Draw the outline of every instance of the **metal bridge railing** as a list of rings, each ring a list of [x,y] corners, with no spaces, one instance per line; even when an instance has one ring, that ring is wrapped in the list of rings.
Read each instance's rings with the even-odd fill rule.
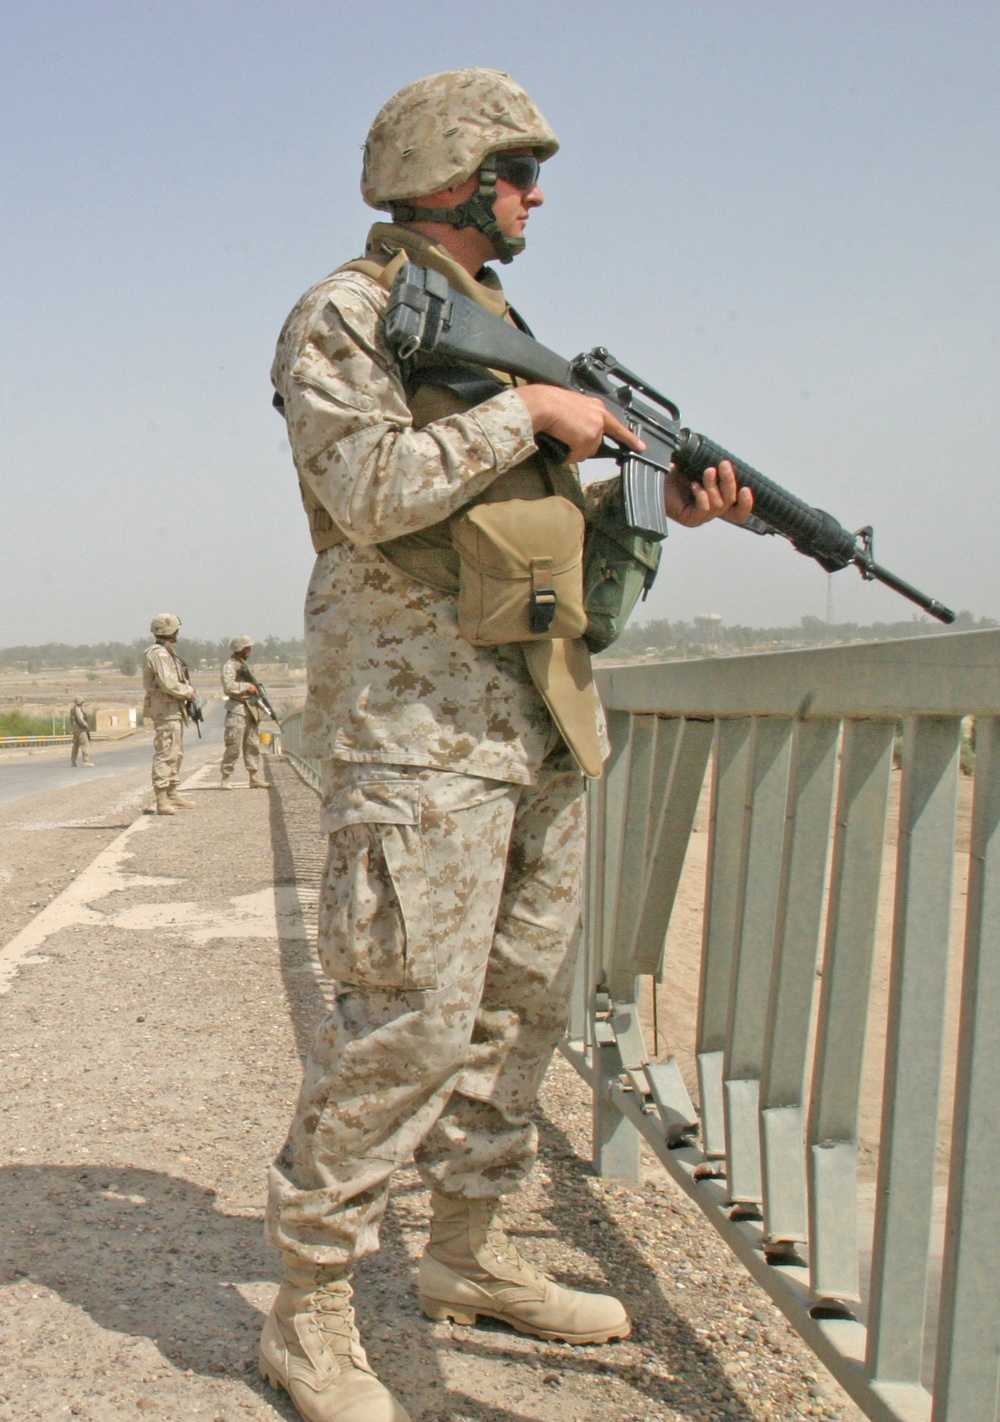
[[[302,711],[287,715],[282,721],[280,736],[280,754],[291,762],[302,778],[318,793],[320,789],[320,777],[319,762],[304,755],[302,751]]]
[[[997,1422],[1000,1345],[1000,1237],[994,1209],[1000,1145],[1000,630],[877,644],[601,670],[598,677],[614,744],[606,778],[592,785],[582,957],[566,1054],[594,1087],[594,1160],[601,1173],[635,1177],[642,1136],[868,1416],[881,1422]],[[643,975],[659,980],[668,1005],[696,982],[687,1081],[675,1057],[651,1062],[641,1022]],[[704,894],[700,945],[666,940],[684,871],[686,895]],[[968,717],[975,717],[971,827],[957,835],[961,747]],[[708,775],[708,830],[687,853]],[[873,966],[887,966],[886,1002],[873,1005]],[[873,1142],[858,1140],[862,1105],[875,1124]],[[870,1062],[884,1035],[884,1064],[872,1088]],[[964,915],[952,912],[956,881],[967,897]],[[904,724],[900,770],[893,772],[898,724]],[[874,1199],[869,1250],[864,1205]]]

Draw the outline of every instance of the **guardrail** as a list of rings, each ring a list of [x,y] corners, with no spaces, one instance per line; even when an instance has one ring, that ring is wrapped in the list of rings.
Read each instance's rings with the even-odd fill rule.
[[[604,1174],[636,1176],[641,1135],[869,1417],[884,1422],[997,1422],[1000,1341],[1000,1237],[993,1208],[1000,1146],[1000,632],[987,631],[860,646],[602,670],[598,676],[614,745],[605,780],[592,784],[583,948],[567,1054],[594,1089],[594,1162]],[[668,1002],[697,982],[688,1080],[674,1058],[651,1062],[641,1024],[643,975],[665,982]],[[956,812],[963,720],[975,716],[975,779],[968,844],[956,842]],[[702,941],[679,951],[667,936],[687,855],[686,894],[703,891]],[[858,1158],[865,1060],[883,1032],[884,1072],[875,1087],[881,1126]],[[879,907],[892,886],[891,923],[882,934],[888,967],[887,1002],[873,1011],[872,974],[879,946]],[[706,772],[711,782],[707,854],[688,853]],[[952,1113],[951,1148],[938,1149],[941,1076]],[[955,868],[967,884],[965,924],[953,930]],[[864,1194],[874,1197],[870,1264],[864,1228]],[[895,864],[883,868],[887,824],[896,832]],[[905,724],[900,774],[892,774],[898,722]]]
[[[0,737],[0,748],[7,747],[26,747],[50,745],[68,744],[72,742],[72,735],[64,734],[50,734],[48,735],[33,735]]]
[[[46,735],[33,735],[0,737],[0,748],[32,748],[38,746],[68,745],[72,743],[73,738],[71,734],[50,734]],[[106,730],[99,733],[90,732],[90,740],[92,744],[118,742],[136,735],[136,728],[129,728],[119,731]]]
[[[295,712],[285,717],[282,722],[280,743],[282,756],[291,762],[303,780],[319,793],[320,789],[319,763],[302,754],[302,712]]]

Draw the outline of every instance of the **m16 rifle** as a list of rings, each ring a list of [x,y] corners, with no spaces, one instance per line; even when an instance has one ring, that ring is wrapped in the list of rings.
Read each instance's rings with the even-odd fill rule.
[[[251,704],[255,706],[280,727],[281,723],[273,708],[265,688],[256,675],[245,663],[236,673],[236,679],[245,683],[253,684],[255,688],[254,694],[245,699]]]
[[[498,369],[531,382],[555,385],[600,398],[609,410],[645,442],[641,453],[605,441],[598,456],[614,458],[620,467],[625,518],[629,528],[649,538],[662,539],[668,532],[663,483],[674,471],[695,480],[725,459],[732,463],[738,486],[752,489],[754,510],[744,527],[757,534],[780,534],[829,573],[854,564],[864,579],[880,581],[946,624],[954,621],[955,613],[874,561],[872,527],[865,526],[853,534],[823,509],[814,508],[704,436],[681,426],[678,406],[599,346],[568,361],[451,287],[443,274],[406,262],[394,281],[384,319],[385,338],[400,360],[420,378],[471,395],[476,403],[506,387],[483,376]],[[536,442],[556,458],[565,459],[568,450],[559,441],[542,434]]]
[[[185,718],[195,725],[198,738],[202,738],[201,726],[204,721],[204,702],[195,696],[184,703],[182,709]],[[169,649],[183,681],[193,688],[187,664],[177,653],[174,648]]]

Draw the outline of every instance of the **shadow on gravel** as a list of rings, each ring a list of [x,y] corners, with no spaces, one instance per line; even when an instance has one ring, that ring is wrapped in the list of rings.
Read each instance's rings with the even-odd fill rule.
[[[551,1192],[556,1201],[539,1216],[537,1229],[512,1231],[527,1257],[541,1261],[542,1250],[532,1248],[532,1239],[556,1236],[596,1260],[608,1277],[607,1288],[622,1298],[634,1322],[633,1336],[625,1344],[574,1348],[521,1337],[504,1324],[485,1319],[453,1338],[424,1337],[420,1358],[408,1369],[397,1354],[397,1341],[382,1340],[376,1326],[369,1353],[382,1378],[411,1403],[420,1422],[549,1422],[574,1416],[573,1379],[600,1376],[621,1381],[632,1393],[623,1410],[620,1392],[613,1416],[643,1419],[647,1402],[721,1422],[753,1422],[754,1414],[732,1388],[715,1355],[665,1300],[659,1281],[604,1203],[588,1194],[582,1203],[581,1181],[592,1173],[556,1124],[538,1112],[542,1161],[552,1178]],[[414,1318],[417,1333],[433,1326],[422,1322],[415,1290],[415,1268],[407,1258],[402,1236],[421,1220],[422,1189],[416,1181],[395,1186],[382,1230],[383,1251],[364,1262],[358,1273],[358,1304],[362,1320],[376,1318],[379,1298],[392,1297]],[[505,1390],[504,1366],[523,1369],[526,1363],[536,1369],[542,1401],[521,1395],[511,1407],[491,1405],[445,1381],[435,1362],[449,1353],[482,1360],[498,1390]],[[590,1275],[557,1271],[558,1282],[590,1290],[603,1287]],[[651,1360],[637,1349],[645,1347],[675,1380],[642,1375],[642,1364]]]
[[[264,1279],[260,1220],[221,1215],[210,1192],[184,1179],[140,1169],[96,1166],[13,1166],[0,1169],[0,1198],[3,1202],[4,1229],[0,1249],[0,1287],[26,1277],[59,1294],[65,1302],[85,1311],[101,1328],[152,1340],[173,1366],[207,1376],[240,1376],[284,1418],[297,1419],[297,1410],[260,1380],[255,1364],[262,1315],[243,1298],[233,1283]]]
[[[275,893],[295,894],[301,918],[306,918],[301,891],[306,886],[318,888],[318,856],[322,855],[324,844],[318,824],[318,799],[287,764],[271,759],[269,765],[272,788],[269,799],[269,812]],[[319,1022],[327,1010],[311,944],[306,938],[281,934],[279,938],[280,970],[299,1060],[305,1061]]]
[[[590,1163],[581,1158],[560,1126],[538,1109],[535,1116],[540,1135],[540,1155],[552,1178],[553,1203],[544,1213],[551,1233],[599,1261],[607,1275],[610,1290],[622,1299],[633,1321],[632,1341],[652,1351],[658,1363],[677,1381],[628,1379],[635,1391],[681,1411],[710,1408],[710,1416],[720,1422],[753,1422],[754,1415],[732,1387],[715,1354],[665,1299],[660,1281],[621,1226],[615,1214],[602,1200],[581,1191],[581,1178],[595,1175]],[[563,1274],[559,1281],[570,1286],[594,1288],[593,1278]],[[569,1363],[586,1367],[585,1354],[574,1353]],[[628,1371],[603,1362],[599,1369],[606,1373]]]

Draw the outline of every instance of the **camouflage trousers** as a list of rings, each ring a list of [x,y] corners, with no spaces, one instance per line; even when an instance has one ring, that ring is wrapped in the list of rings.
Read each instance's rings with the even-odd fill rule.
[[[221,776],[228,779],[240,757],[241,751],[249,776],[254,777],[260,772],[260,744],[258,723],[240,703],[230,704],[227,710],[224,729],[224,748],[221,765]]]
[[[152,768],[152,783],[154,790],[167,790],[178,783],[183,755],[183,740],[184,724],[180,716],[154,721],[154,750]]]
[[[318,1264],[342,1265],[375,1251],[393,1169],[413,1158],[426,1184],[443,1194],[491,1199],[516,1188],[530,1169],[537,1151],[537,1130],[528,1116],[555,1046],[564,1032],[577,941],[584,830],[583,781],[563,748],[546,761],[533,788],[412,767],[324,763],[324,820],[330,843],[320,901],[319,950],[324,971],[338,982],[334,1006],[316,1033],[289,1137],[269,1173],[268,1238],[281,1251]]]
[[[82,754],[82,761],[84,765],[89,764],[90,757],[91,738],[89,732],[82,731],[78,732],[74,730],[71,749],[71,765],[76,767]]]

